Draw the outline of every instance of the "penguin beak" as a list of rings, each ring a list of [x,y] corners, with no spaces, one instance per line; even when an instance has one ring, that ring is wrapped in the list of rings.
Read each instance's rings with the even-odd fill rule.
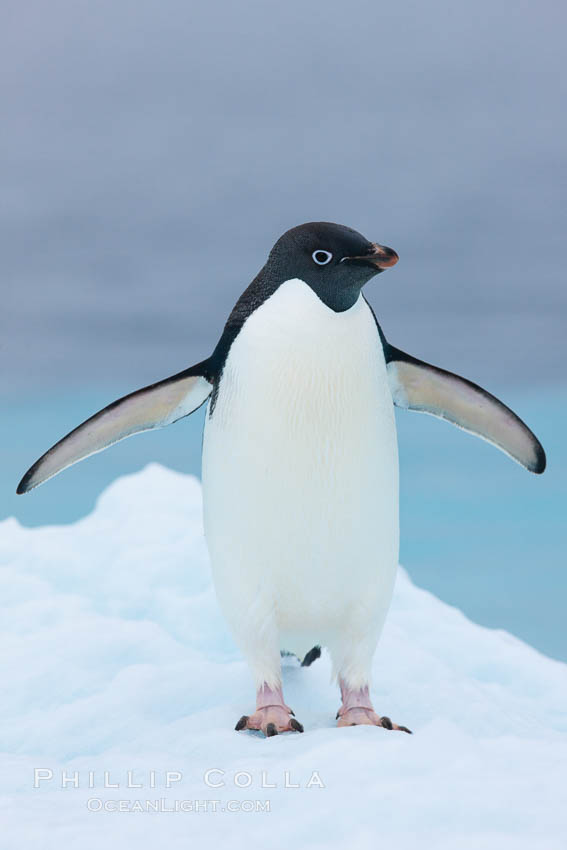
[[[398,262],[399,258],[398,254],[392,249],[373,242],[373,252],[367,259],[379,269],[385,269],[393,266]]]
[[[385,269],[393,266],[398,262],[399,258],[398,254],[391,248],[376,243],[372,243],[372,248],[367,255],[349,257],[343,258],[347,261],[353,261],[369,265],[381,271]]]

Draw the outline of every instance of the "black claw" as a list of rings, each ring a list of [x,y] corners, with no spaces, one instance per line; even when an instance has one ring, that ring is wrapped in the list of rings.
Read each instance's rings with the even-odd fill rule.
[[[292,718],[290,721],[290,725],[293,730],[302,733],[304,732],[304,728],[302,724],[298,721],[296,719]]]
[[[289,712],[293,717],[295,717],[295,713],[290,707]]]
[[[340,716],[340,709],[339,709],[336,714],[336,718],[334,718],[338,720]]]
[[[411,730],[408,728],[404,726],[399,726],[398,728],[400,732],[401,731],[405,732],[409,734],[413,734]]]
[[[273,724],[272,722],[267,724],[266,731],[266,736],[269,737],[277,735],[278,733],[277,729],[274,723]]]
[[[243,715],[238,721],[235,727],[235,731],[239,731],[245,728],[247,724],[249,717],[250,716]]]
[[[391,730],[393,729],[393,725],[391,719],[385,716],[381,718],[381,723],[382,727]]]

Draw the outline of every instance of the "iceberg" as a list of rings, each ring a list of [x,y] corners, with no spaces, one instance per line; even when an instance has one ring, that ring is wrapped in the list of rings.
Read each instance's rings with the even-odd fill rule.
[[[412,583],[400,567],[394,599],[373,666],[373,693],[376,710],[409,725],[414,736],[394,734],[376,727],[335,728],[339,697],[325,652],[311,667],[302,668],[294,657],[284,659],[285,696],[305,725],[305,734],[269,738],[232,730],[238,717],[253,708],[254,692],[248,671],[215,603],[202,527],[199,480],[152,463],[141,472],[118,479],[103,492],[93,513],[69,526],[25,528],[12,518],[0,524],[2,686],[0,737],[1,848],[40,846],[47,849],[80,843],[81,848],[181,846],[247,848],[386,848],[552,850],[566,847],[567,819],[564,796],[567,755],[567,665],[547,657],[506,632],[482,627]]]

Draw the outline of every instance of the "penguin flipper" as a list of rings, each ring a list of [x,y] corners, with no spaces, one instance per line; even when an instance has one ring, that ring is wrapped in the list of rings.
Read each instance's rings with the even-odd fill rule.
[[[38,486],[67,467],[136,433],[166,426],[190,414],[204,403],[214,388],[208,377],[207,360],[198,365],[118,399],[88,419],[64,437],[45,453],[24,475],[17,488],[17,494],[23,494]]]
[[[394,403],[398,407],[430,414],[446,420],[465,430],[478,436],[496,446],[530,471],[540,475],[546,468],[546,458],[544,449],[534,434],[516,414],[495,397],[479,386],[464,378],[419,360],[386,343],[385,348],[388,376]]]

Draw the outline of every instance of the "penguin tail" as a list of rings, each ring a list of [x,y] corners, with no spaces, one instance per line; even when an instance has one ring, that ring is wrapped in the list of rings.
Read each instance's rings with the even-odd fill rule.
[[[309,666],[321,656],[321,646],[315,646],[306,654],[301,664],[302,668],[304,665],[305,667]]]

